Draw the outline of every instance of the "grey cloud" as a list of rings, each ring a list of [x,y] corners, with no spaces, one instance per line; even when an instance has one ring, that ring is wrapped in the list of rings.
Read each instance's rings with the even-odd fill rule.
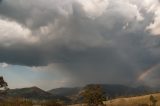
[[[53,23],[55,18],[58,16],[56,8],[56,1],[49,5],[50,4],[45,1],[41,0],[37,0],[33,1],[31,0],[27,1],[23,0],[11,0],[13,1],[7,0],[3,0],[3,1],[0,6],[0,12],[2,17],[12,19],[10,20],[14,20],[27,27],[34,29],[38,28],[42,26],[46,26],[51,22]],[[50,7],[47,8],[48,4]]]
[[[74,84],[79,83],[83,84],[86,83],[98,82],[103,83],[131,83],[135,82],[140,74],[144,72],[144,70],[155,64],[159,63],[159,46],[159,42],[160,38],[153,36],[148,32],[147,33],[146,28],[153,20],[153,13],[148,13],[144,10],[139,11],[131,4],[125,3],[124,5],[120,3],[116,2],[109,2],[109,5],[105,12],[100,16],[90,18],[87,13],[83,8],[82,4],[78,2],[74,2],[70,0],[70,2],[63,5],[66,11],[62,9],[56,0],[53,0],[52,5],[50,0],[49,4],[44,0],[33,0],[26,1],[24,0],[3,0],[0,5],[0,13],[1,19],[5,20],[6,19],[14,21],[27,28],[32,32],[31,36],[35,36],[40,40],[33,44],[29,44],[17,43],[8,47],[2,46],[0,48],[0,62],[6,62],[12,64],[26,65],[31,66],[41,66],[46,65],[52,63],[59,63],[63,69],[69,72],[72,76],[74,80]],[[143,16],[144,20],[137,19],[137,12]],[[43,26],[47,33],[42,33],[41,29]],[[128,9],[127,12],[124,7]],[[124,25],[127,27],[123,29]],[[156,44],[154,39],[156,39]],[[155,46],[157,47],[155,50]]]

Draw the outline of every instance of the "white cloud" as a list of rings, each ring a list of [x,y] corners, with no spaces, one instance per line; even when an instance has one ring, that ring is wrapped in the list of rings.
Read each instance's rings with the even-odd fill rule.
[[[144,18],[140,12],[139,8],[138,8],[137,4],[134,4],[129,1],[123,0],[119,0],[117,1],[109,1],[113,4],[111,4],[112,6],[111,10],[113,11],[117,11],[117,13],[121,14],[121,15],[125,17],[123,18],[127,18],[131,20],[129,21],[132,21],[136,19],[137,21],[141,21],[145,19]]]
[[[97,17],[101,15],[105,12],[107,8],[109,3],[108,0],[77,0],[82,4],[83,8],[89,17],[93,18]]]
[[[149,30],[153,35],[160,35],[160,7],[157,7],[154,13],[155,15],[154,21],[145,29]],[[160,5],[159,4],[159,6],[160,6]]]
[[[157,8],[158,4],[159,6],[159,1],[157,0],[143,0],[145,1],[141,2],[143,7],[147,10],[149,11],[147,12],[153,11],[154,12]]]
[[[37,38],[31,35],[31,31],[28,29],[23,27],[19,24],[16,22],[5,20],[0,19],[0,35],[1,33],[0,38],[0,44],[4,46],[10,46],[17,43],[26,43],[30,44],[31,43],[35,43],[37,40]]]
[[[133,3],[137,3],[135,4],[138,5],[140,8],[145,10],[149,13],[153,13],[154,14],[153,21],[153,22],[149,23],[151,24],[147,26],[146,29],[146,30],[150,31],[151,34],[156,35],[160,35],[160,4],[159,0],[143,0],[143,2],[141,1],[135,0],[131,0],[135,2]]]
[[[7,68],[9,65],[10,64],[4,63],[0,63],[0,67],[3,68]]]

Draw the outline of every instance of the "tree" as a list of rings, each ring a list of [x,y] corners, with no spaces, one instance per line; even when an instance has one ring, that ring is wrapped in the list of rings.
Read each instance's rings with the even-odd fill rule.
[[[96,106],[104,104],[103,103],[104,100],[105,102],[105,93],[100,85],[88,85],[81,94],[83,98],[83,101],[89,105],[87,106]]]
[[[7,81],[6,83],[1,75],[0,78],[0,88],[4,88],[4,89],[3,93],[1,90],[1,94],[5,93],[4,94],[8,91],[8,86]]]
[[[150,97],[151,105],[152,106],[156,106],[157,101],[155,97],[151,95]]]

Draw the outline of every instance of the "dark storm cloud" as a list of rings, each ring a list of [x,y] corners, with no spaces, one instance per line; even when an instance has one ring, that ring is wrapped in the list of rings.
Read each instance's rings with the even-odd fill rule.
[[[49,22],[53,22],[54,24],[54,20],[58,15],[55,13],[57,12],[55,7],[57,6],[53,4],[55,3],[53,2],[52,4],[53,8],[49,9],[51,8],[44,7],[48,5],[46,1],[40,0],[30,1],[32,0],[27,1],[23,0],[11,0],[13,1],[7,0],[3,0],[3,1],[0,6],[0,10],[1,16],[4,16],[4,18],[8,18],[12,20],[14,20],[22,24],[23,25],[28,27],[34,29],[38,27],[47,25]]]
[[[0,51],[0,62],[5,62],[10,64],[14,64],[32,66],[42,66],[47,65],[53,63],[59,63],[61,67],[73,75],[74,83],[95,83],[93,82],[102,83],[129,83],[134,82],[143,71],[144,70],[160,62],[159,49],[159,44],[160,38],[156,36],[152,36],[146,29],[153,21],[154,14],[144,9],[139,10],[136,6],[129,2],[125,3],[114,1],[109,1],[108,8],[102,8],[104,12],[99,15],[100,11],[96,12],[95,5],[89,7],[82,3],[70,0],[63,3],[58,2],[58,0],[49,0],[48,2],[45,0],[27,0],[29,1],[21,0],[3,0],[0,5],[0,15],[1,19],[9,22],[13,21],[20,25],[25,29],[31,30],[30,36],[24,37],[25,43],[19,41],[21,40],[14,39],[15,42],[8,46],[3,46],[7,43],[14,40],[7,37],[8,40],[1,42]],[[30,41],[30,37],[34,37],[38,39],[33,43],[27,43]],[[6,35],[15,36],[17,33],[10,33]],[[5,35],[4,32],[0,34]],[[5,39],[1,37],[0,39]]]

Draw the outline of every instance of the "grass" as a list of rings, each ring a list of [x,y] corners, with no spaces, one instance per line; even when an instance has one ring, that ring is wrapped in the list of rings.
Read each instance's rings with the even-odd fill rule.
[[[157,94],[152,94],[140,96],[130,97],[126,97],[128,98],[123,97],[107,101],[104,102],[104,106],[155,106],[150,104],[152,104],[152,102],[150,100],[150,96],[152,95],[157,101],[158,99],[156,106],[160,106],[160,93],[155,93]],[[75,104],[73,105],[69,105],[72,106],[88,106],[85,104]]]
[[[0,103],[0,106],[32,106],[33,105],[32,101],[24,99],[16,98],[12,99],[14,98],[10,99],[12,98],[6,100],[2,100]]]
[[[0,102],[0,106],[62,106],[62,104],[54,100],[42,101],[38,101],[35,103],[31,100],[19,98],[9,98],[6,100],[1,100]]]
[[[132,97],[124,98],[119,98],[107,101],[106,101],[103,103],[107,106],[151,106],[150,96],[152,95],[157,101],[158,99],[156,106],[160,106],[160,93],[156,93],[158,94],[153,94],[141,96]],[[64,105],[62,104],[61,103],[54,100],[44,101],[39,101],[35,103],[33,101],[25,99],[19,98],[8,98],[10,99],[0,101],[0,106],[60,106]],[[84,104],[76,104],[74,105],[70,105],[73,106],[87,106]]]
[[[105,106],[149,106],[153,103],[150,101],[150,96],[152,95],[157,101],[158,99],[157,104],[156,106],[160,106],[160,93],[156,93],[158,94],[153,94],[141,96],[133,97],[126,98],[122,98],[114,99],[109,101],[103,102],[107,105]]]

